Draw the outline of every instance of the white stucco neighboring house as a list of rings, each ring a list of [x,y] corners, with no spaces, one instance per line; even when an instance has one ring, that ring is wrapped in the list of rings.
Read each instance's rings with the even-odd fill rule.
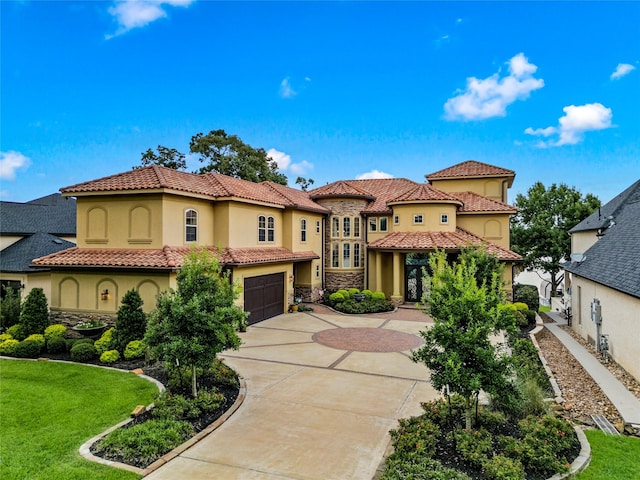
[[[638,380],[640,380],[640,179],[628,188],[577,225],[570,232],[572,239],[572,260],[565,264],[565,281],[572,310],[572,328],[581,336],[593,344],[599,344],[598,332],[607,336],[609,353],[613,359]],[[598,302],[600,306],[601,322],[599,327],[592,319],[592,305]]]

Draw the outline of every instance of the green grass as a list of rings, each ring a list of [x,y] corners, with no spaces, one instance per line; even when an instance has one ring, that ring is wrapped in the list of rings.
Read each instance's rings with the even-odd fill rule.
[[[66,363],[0,360],[0,476],[3,480],[24,479],[37,480],[62,479],[66,480],[107,479],[136,479],[140,477],[134,473],[91,462],[80,456],[78,449],[85,441],[126,418],[137,404],[150,404],[158,393],[155,385],[132,374],[83,365]]]
[[[623,479],[627,480],[640,479],[640,440],[632,437],[606,435],[598,430],[586,430],[585,433],[592,449],[592,456],[591,461],[587,469],[576,476],[577,480]]]
[[[551,307],[549,306],[541,305],[539,308],[539,312],[549,312],[551,311]]]

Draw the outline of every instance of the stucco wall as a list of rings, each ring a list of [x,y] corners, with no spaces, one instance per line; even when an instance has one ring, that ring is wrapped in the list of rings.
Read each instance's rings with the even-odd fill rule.
[[[457,220],[458,227],[466,230],[473,234],[498,245],[506,249],[510,249],[510,226],[508,214],[459,214]]]
[[[410,204],[399,204],[393,205],[393,214],[390,219],[390,227],[389,232],[395,232],[446,231],[455,231],[456,225],[456,205],[452,204],[408,203]],[[371,241],[385,236],[387,234],[379,232],[377,234],[369,233]],[[422,215],[423,220],[423,224],[414,223],[414,215]],[[448,223],[441,223],[441,216],[446,214],[448,217]],[[398,224],[394,223],[397,215]]]
[[[434,188],[447,192],[459,192],[470,191],[489,198],[508,203],[507,194],[507,188],[508,181],[506,177],[504,178],[463,178],[444,180],[433,180],[430,182]]]
[[[595,230],[590,230],[588,231],[578,232],[571,234],[571,253],[584,253],[593,245],[598,241]]]
[[[613,359],[638,380],[640,381],[640,363],[638,354],[640,347],[640,299],[614,290],[573,274],[571,282],[572,293],[571,302],[573,313],[572,328],[587,341],[595,342],[596,334],[596,326],[591,319],[591,304],[594,298],[600,299],[602,313],[602,322],[601,333],[609,335],[609,351]]]

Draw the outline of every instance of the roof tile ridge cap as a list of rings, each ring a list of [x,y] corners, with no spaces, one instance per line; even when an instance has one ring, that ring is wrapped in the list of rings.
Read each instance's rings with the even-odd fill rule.
[[[169,188],[168,182],[164,174],[159,165],[152,165],[151,167],[161,187],[165,188]]]
[[[289,196],[282,191],[281,191],[275,186],[275,182],[268,181],[264,181],[259,183],[259,184],[263,184],[269,188],[272,191],[281,197],[285,199],[288,203],[288,205],[293,206],[297,205],[297,203]],[[285,187],[290,188],[291,187],[281,185]]]
[[[352,184],[353,180],[342,180],[338,182],[340,182],[344,183],[350,187],[351,188],[361,193],[362,194],[376,198],[378,197],[370,191],[353,183]]]
[[[226,196],[233,196],[232,192],[230,192],[228,188],[221,182],[219,177],[225,175],[215,172],[206,172],[205,174],[201,174],[209,183],[216,186],[220,188],[225,192]]]
[[[469,194],[473,196],[478,197],[482,199],[487,200],[491,202],[499,204],[503,206],[509,207],[511,209],[516,210],[518,209],[514,206],[502,201],[490,198],[472,191],[467,190],[468,191],[455,192],[451,192],[450,194],[456,196],[454,195],[463,194]]]

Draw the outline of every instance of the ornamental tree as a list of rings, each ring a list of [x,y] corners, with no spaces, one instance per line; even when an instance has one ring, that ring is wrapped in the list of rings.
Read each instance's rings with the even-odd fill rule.
[[[558,186],[554,183],[547,189],[541,182],[537,182],[529,188],[527,195],[518,194],[514,203],[519,212],[511,219],[511,249],[523,256],[523,268],[528,269],[541,269],[551,276],[551,295],[555,296],[559,280],[559,275],[562,270],[561,261],[570,259],[571,249],[571,239],[568,231],[600,207],[600,200],[592,194],[583,195],[575,189],[563,184]]]
[[[48,302],[46,297],[42,288],[33,288],[29,293],[22,305],[19,320],[22,334],[26,337],[32,334],[43,334],[46,327],[50,325]]]
[[[205,369],[211,366],[218,353],[228,348],[239,349],[240,339],[236,332],[245,321],[247,314],[235,305],[234,301],[239,295],[239,286],[231,283],[229,272],[224,272],[216,258],[206,250],[194,250],[185,258],[181,269],[177,277],[177,290],[171,289],[158,297],[156,309],[151,313],[145,339],[146,343],[156,357],[172,365],[188,367],[192,375],[192,395],[197,397],[197,385],[196,372],[197,368]]]
[[[514,317],[503,305],[505,294],[501,284],[499,271],[493,271],[488,282],[475,280],[478,270],[474,254],[462,254],[454,265],[448,263],[444,252],[439,251],[429,256],[429,264],[432,274],[426,278],[429,287],[422,306],[435,322],[432,327],[420,332],[425,344],[412,353],[413,362],[423,362],[431,371],[430,382],[438,390],[446,388],[446,395],[456,393],[464,397],[466,410],[466,427],[471,429],[472,417],[472,408],[481,390],[494,394],[508,387],[507,379],[509,360],[507,356],[499,354],[496,346],[491,343],[490,336],[501,330],[514,328]]]
[[[121,305],[118,310],[115,328],[113,335],[111,347],[123,353],[128,343],[135,340],[142,340],[145,336],[147,324],[147,317],[142,309],[143,301],[137,290],[131,289],[123,296]]]

